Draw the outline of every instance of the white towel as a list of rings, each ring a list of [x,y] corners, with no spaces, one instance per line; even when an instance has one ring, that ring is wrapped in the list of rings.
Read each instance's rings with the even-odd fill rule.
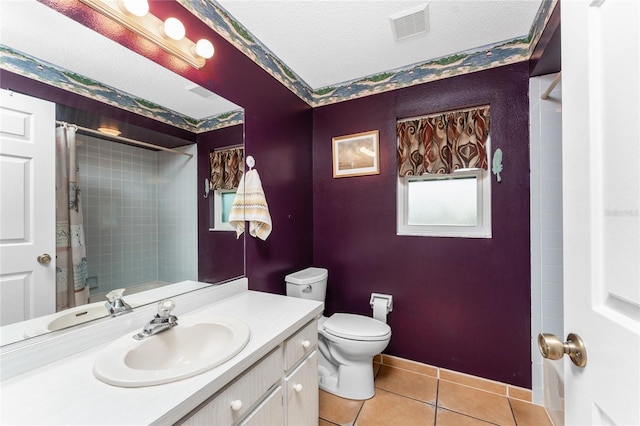
[[[270,234],[272,229],[272,224],[267,202],[257,170],[253,169],[244,174],[241,179],[232,206],[229,216],[229,223],[236,229],[237,239],[245,231],[245,221],[249,222],[249,232],[251,236],[266,240]]]

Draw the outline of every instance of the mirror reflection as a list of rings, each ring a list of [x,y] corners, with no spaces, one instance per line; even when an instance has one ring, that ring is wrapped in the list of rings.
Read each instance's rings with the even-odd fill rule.
[[[2,285],[1,345],[5,345],[109,316],[109,309],[122,297],[131,308],[204,287],[204,282],[217,284],[244,275],[244,238],[237,240],[234,231],[217,232],[222,226],[215,227],[213,198],[204,200],[204,176],[210,175],[208,160],[210,151],[243,146],[242,113],[241,108],[109,40],[37,2],[14,2],[2,6],[2,88],[56,102],[55,120],[66,125],[52,123],[51,129],[68,149],[70,139],[75,139],[74,167],[78,176],[67,176],[62,191],[56,191],[56,204],[36,212],[36,216],[52,214],[56,217],[55,254],[51,262],[58,272],[52,282],[37,282],[17,293]],[[115,108],[79,109],[79,96],[103,102],[113,94],[121,103],[129,95],[139,103],[136,114],[145,114],[145,106],[156,111],[139,120],[129,114],[125,121],[120,111],[110,117]],[[80,84],[88,87],[81,95],[46,89],[46,96],[39,96],[44,85],[53,85],[60,70],[77,77]],[[168,111],[190,123],[216,123],[203,131],[185,128],[167,121],[157,110]],[[120,132],[119,137],[101,136],[83,129],[95,129],[101,126]],[[199,265],[199,241],[204,234],[208,240],[205,265]],[[9,315],[8,305],[44,307]],[[61,151],[54,157],[59,169],[70,169]],[[85,252],[73,253],[74,239],[83,239]],[[175,149],[171,152],[148,146],[137,146],[132,140]],[[54,23],[59,30],[40,37],[37,28],[51,28]],[[135,75],[143,75],[145,83],[130,84]],[[73,51],[60,54],[61,46],[73,46]],[[109,51],[109,62],[96,53]],[[0,275],[14,273],[2,265]],[[99,70],[96,75],[85,75],[92,67]],[[216,116],[225,116],[228,122],[220,124]],[[2,202],[2,215],[10,205]],[[113,89],[107,97],[103,87]]]

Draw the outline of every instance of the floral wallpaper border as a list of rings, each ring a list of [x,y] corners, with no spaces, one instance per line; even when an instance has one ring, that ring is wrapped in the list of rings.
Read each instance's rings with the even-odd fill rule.
[[[409,66],[323,88],[313,89],[281,61],[218,3],[214,0],[191,1],[187,0],[177,0],[184,7],[232,44],[312,107],[320,106],[388,91],[436,80],[528,60],[558,0],[543,0],[529,34],[499,43],[480,47],[467,51]]]
[[[244,110],[236,110],[203,119],[196,119],[182,114],[149,101],[121,91],[99,82],[23,53],[12,49],[0,44],[0,68],[55,87],[90,98],[121,109],[195,133],[201,133],[243,123],[244,119]]]

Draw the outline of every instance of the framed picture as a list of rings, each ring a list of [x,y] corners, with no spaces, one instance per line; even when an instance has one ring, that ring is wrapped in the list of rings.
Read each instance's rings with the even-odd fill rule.
[[[333,178],[356,176],[380,174],[379,163],[379,134],[378,130],[365,132],[332,138],[333,168]]]

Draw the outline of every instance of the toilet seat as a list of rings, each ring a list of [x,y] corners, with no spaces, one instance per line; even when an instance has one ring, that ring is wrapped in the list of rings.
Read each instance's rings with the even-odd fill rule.
[[[391,330],[389,325],[373,318],[355,314],[337,313],[327,319],[323,324],[324,330],[329,334],[346,339],[364,341],[375,341],[388,339],[391,333]]]

